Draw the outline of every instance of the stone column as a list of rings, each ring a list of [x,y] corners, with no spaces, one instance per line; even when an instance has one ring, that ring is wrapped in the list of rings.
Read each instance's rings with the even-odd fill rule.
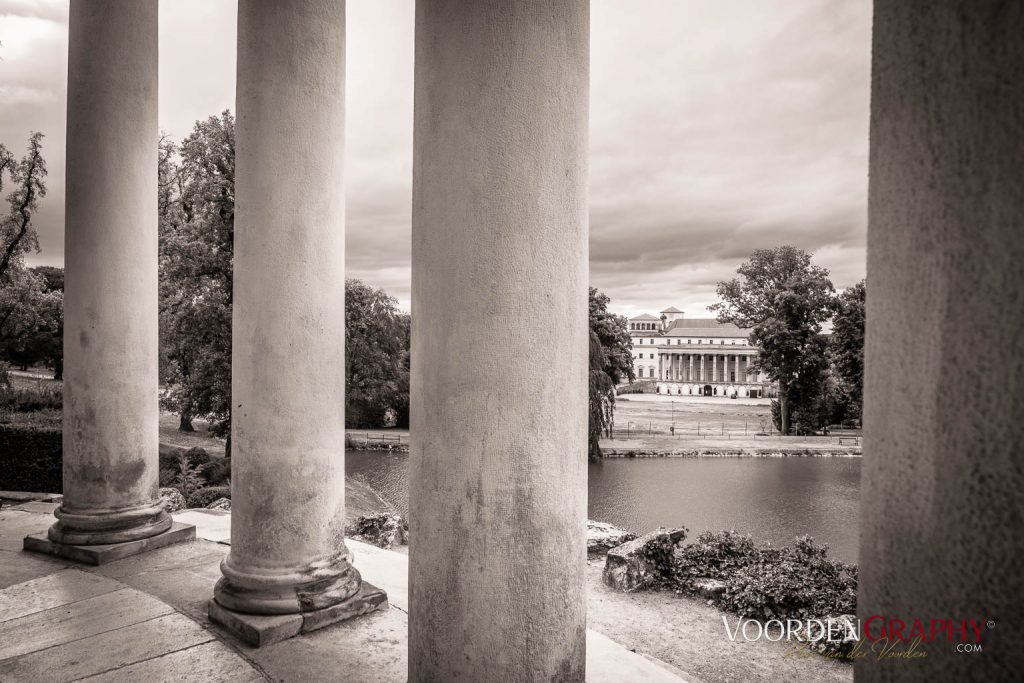
[[[718,383],[718,361],[717,363],[718,354],[712,354],[712,360],[711,379],[712,383]]]
[[[961,620],[976,620],[984,653],[964,654],[945,641],[927,647],[928,656],[893,668],[862,660],[855,665],[858,681],[1010,680],[1024,671],[1024,654],[1017,639],[1024,625],[1019,612],[1024,585],[1020,534],[1024,472],[1019,463],[1024,434],[1024,345],[1020,319],[1020,284],[1024,279],[1024,145],[1024,13],[1020,4],[981,0],[956,0],[938,5],[898,0],[876,0],[874,7],[871,111],[864,453],[861,496],[859,614],[908,618],[947,614],[959,627]],[[978,637],[968,626],[967,643]]]
[[[705,354],[701,353],[700,360],[700,382],[706,382],[705,367]]]
[[[693,373],[694,373],[694,369],[693,354],[689,354],[688,373],[688,381],[692,382],[694,378]]]
[[[298,5],[270,0],[240,0],[238,8],[237,104],[237,201],[235,237],[232,378],[232,544],[210,607],[211,618],[231,627],[233,617],[224,613],[293,614],[326,608],[357,596],[362,582],[344,542],[344,193],[343,189],[345,13],[343,0],[306,0]]]
[[[157,260],[158,24],[156,0],[125,3],[109,0],[71,3],[69,21],[66,184],[63,478],[63,500],[47,538],[28,537],[26,549],[65,554],[53,545],[90,545],[149,540],[171,528],[172,522],[158,496],[158,357]]]
[[[410,463],[409,681],[583,681],[585,664],[585,571],[588,284],[587,170],[589,13],[587,0],[536,2],[421,0],[416,4],[416,39],[412,246],[412,443]],[[478,333],[482,325],[503,328],[502,351]],[[549,354],[564,361],[552,366],[536,362],[537,342],[542,339]]]

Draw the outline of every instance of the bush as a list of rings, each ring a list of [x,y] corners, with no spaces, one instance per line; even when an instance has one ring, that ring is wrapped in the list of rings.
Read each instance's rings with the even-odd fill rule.
[[[45,411],[28,414],[29,419],[17,419],[23,416],[6,416],[0,427],[0,474],[1,489],[53,493],[62,493],[62,432],[59,415],[54,419],[52,413]]]
[[[213,460],[212,456],[202,447],[193,447],[184,452],[184,456],[187,460],[190,466],[197,468],[209,463]]]
[[[62,389],[59,384],[49,383],[25,387],[15,387],[8,385],[0,387],[0,411],[9,412],[33,412],[47,410],[62,410]]]
[[[186,497],[190,508],[204,508],[215,501],[221,498],[231,498],[230,486],[210,486],[196,489],[191,495]]]
[[[197,468],[199,473],[205,480],[208,486],[215,486],[226,485],[230,483],[231,463],[230,458],[213,459]]]
[[[734,531],[725,531],[717,533],[705,532],[699,535],[696,541],[675,553],[673,574],[683,582],[697,578],[706,578],[721,579],[729,577],[738,570],[756,562],[760,557],[760,553],[751,536],[738,533]]]
[[[675,552],[672,582],[684,590],[692,589],[695,579],[707,577],[719,579],[726,584],[724,592],[714,601],[717,607],[744,617],[762,619],[796,619],[823,618],[856,612],[857,571],[855,566],[831,560],[827,556],[828,545],[816,545],[811,537],[799,537],[793,545],[776,548],[755,545],[750,537],[730,532],[701,534],[695,543]]]

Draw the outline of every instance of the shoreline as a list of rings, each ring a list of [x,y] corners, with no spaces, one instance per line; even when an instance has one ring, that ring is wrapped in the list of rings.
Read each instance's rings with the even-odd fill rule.
[[[846,450],[801,448],[785,449],[764,449],[720,448],[712,447],[691,449],[667,448],[602,448],[602,459],[682,458],[775,458],[798,457],[847,458],[862,458],[861,449],[850,449]],[[398,444],[393,441],[357,440],[346,440],[346,450],[404,453],[409,453],[409,445],[405,443]]]
[[[861,450],[836,450],[797,448],[784,450],[778,449],[729,449],[719,448],[697,449],[628,449],[602,448],[602,459],[680,458],[776,458],[799,457],[848,458],[859,458],[863,456]]]

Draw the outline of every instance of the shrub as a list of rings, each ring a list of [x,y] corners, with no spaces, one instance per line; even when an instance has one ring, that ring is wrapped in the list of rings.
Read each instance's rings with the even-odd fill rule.
[[[192,497],[202,486],[203,482],[195,466],[190,463],[187,453],[180,453],[177,458],[175,474],[172,482],[170,486],[178,490],[184,497],[191,507],[192,504]]]
[[[190,495],[186,497],[190,508],[204,508],[215,501],[221,498],[231,498],[230,486],[210,486],[199,488]]]
[[[704,533],[693,543],[674,554],[673,581],[681,589],[690,590],[696,578],[710,577],[724,581],[726,588],[714,602],[719,608],[745,617],[761,619],[796,619],[823,618],[856,612],[857,571],[855,566],[831,560],[827,556],[828,545],[816,545],[811,537],[799,537],[793,545],[776,548],[766,545],[757,547],[750,537],[732,532],[723,532],[716,534]]]
[[[62,433],[59,413],[55,417],[50,410],[26,414],[5,415],[0,426],[0,474],[1,487],[8,490],[62,493]]]
[[[8,385],[0,387],[0,411],[19,412],[33,412],[45,410],[62,410],[62,389],[59,384],[49,383],[23,387],[15,387]]]
[[[214,459],[197,467],[198,471],[205,480],[208,486],[215,486],[226,485],[230,482],[231,464],[230,458],[224,458],[220,459]]]
[[[213,459],[211,455],[202,447],[192,447],[183,454],[190,466],[197,468],[211,462]]]
[[[760,553],[751,536],[738,533],[734,531],[724,531],[719,533],[705,532],[700,534],[696,541],[675,552],[673,574],[680,578],[682,584],[693,578],[707,578],[722,579],[759,560]]]

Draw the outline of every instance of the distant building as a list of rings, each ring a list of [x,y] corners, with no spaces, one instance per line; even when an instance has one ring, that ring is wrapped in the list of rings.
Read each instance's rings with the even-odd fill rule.
[[[775,396],[776,386],[751,368],[758,354],[758,348],[749,344],[750,331],[729,323],[722,323],[713,318],[685,318],[683,311],[670,307],[661,312],[660,317],[644,313],[629,319],[628,323],[633,345],[634,366],[638,380],[655,380],[658,393],[674,395],[735,396],[750,397]]]

